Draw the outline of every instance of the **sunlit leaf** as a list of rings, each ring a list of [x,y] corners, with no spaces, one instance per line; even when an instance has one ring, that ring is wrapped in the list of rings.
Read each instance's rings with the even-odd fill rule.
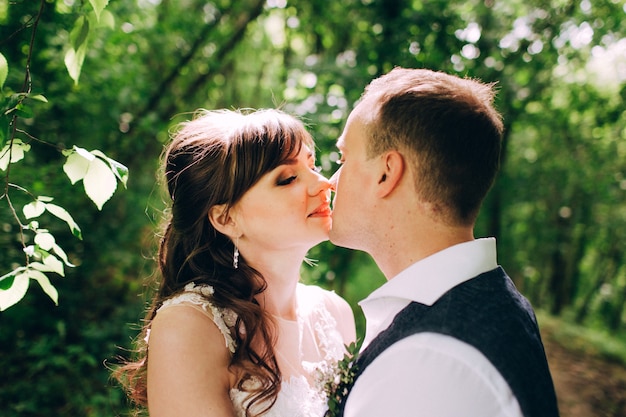
[[[21,300],[27,292],[30,280],[28,275],[29,271],[25,271],[15,276],[13,283],[11,287],[5,290],[0,290],[0,311],[3,311],[12,306]]]
[[[98,150],[93,150],[92,153],[94,155],[99,156],[105,160],[110,166],[112,171],[122,184],[126,187],[129,175],[129,172],[127,167],[113,159],[108,157],[102,152]]]
[[[54,244],[52,250],[53,248],[54,253],[60,257],[66,265],[70,267],[74,267],[75,265],[69,262],[67,254],[65,253],[61,247],[56,244]]]
[[[15,139],[12,144],[8,143],[0,150],[0,170],[6,170],[9,164],[17,162],[24,158],[25,152],[28,152],[30,149],[30,145],[22,142],[20,139]]]
[[[111,29],[115,29],[115,18],[113,14],[109,11],[104,9],[100,15],[99,22],[99,26],[102,27],[107,27]]]
[[[90,161],[84,157],[82,153],[78,152],[73,152],[68,156],[66,161],[63,166],[63,170],[66,174],[70,180],[73,185],[78,181],[84,178],[88,170]]]
[[[47,98],[41,94],[36,94],[28,97],[34,100],[46,103],[48,102]]]
[[[8,75],[8,63],[6,59],[3,54],[0,53],[0,91],[4,85],[5,82]]]
[[[92,161],[97,157],[91,152],[83,148],[74,145],[73,150],[84,158],[91,162]]]
[[[44,250],[47,251],[51,250],[54,244],[55,244],[55,240],[53,235],[49,233],[37,233],[34,238],[34,242],[40,247]]]
[[[74,81],[75,84],[78,84],[78,82],[86,54],[86,43],[84,43],[76,50],[69,48],[65,56],[64,62],[70,76]]]
[[[44,264],[45,263],[37,262],[30,262],[27,269],[34,269],[43,272],[53,272],[51,267]]]
[[[101,210],[103,206],[112,196],[116,189],[117,181],[115,176],[107,164],[97,157],[95,160],[90,163],[88,171],[83,180],[85,191],[88,197],[95,203],[99,210]]]
[[[89,1],[93,8],[96,16],[99,21],[100,17],[100,16],[102,12],[107,5],[109,1],[110,0],[89,0]]]
[[[78,238],[82,240],[82,233],[80,228],[69,213],[63,208],[57,205],[53,204],[46,204],[45,209],[58,218],[66,222],[68,225],[73,235]]]
[[[58,274],[63,277],[65,276],[64,271],[64,267],[63,262],[62,262],[55,256],[51,254],[47,255],[49,256],[44,257],[43,262],[44,265],[49,268],[49,270]]]
[[[58,293],[56,289],[50,282],[49,278],[43,273],[37,270],[31,269],[27,271],[29,278],[36,280],[39,284],[43,290],[53,301],[58,306]]]
[[[44,259],[44,263],[47,267],[48,265],[52,270],[58,274],[63,277],[65,276],[64,270],[64,266],[63,262],[59,260],[56,256],[52,255],[50,255],[45,258]]]
[[[22,210],[24,215],[25,215],[26,219],[30,219],[38,217],[45,211],[46,205],[41,201],[38,200],[25,205]]]

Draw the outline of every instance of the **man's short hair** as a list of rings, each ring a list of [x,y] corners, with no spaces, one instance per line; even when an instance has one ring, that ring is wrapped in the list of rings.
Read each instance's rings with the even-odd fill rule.
[[[492,105],[495,96],[494,85],[430,70],[396,68],[390,72],[372,81],[366,88],[361,100],[373,111],[366,127],[368,134],[368,156],[373,157],[391,149],[398,150],[409,159],[408,164],[415,176],[416,190],[422,200],[432,204],[443,220],[451,224],[473,224],[485,196],[493,184],[499,165],[503,126],[501,116]]]

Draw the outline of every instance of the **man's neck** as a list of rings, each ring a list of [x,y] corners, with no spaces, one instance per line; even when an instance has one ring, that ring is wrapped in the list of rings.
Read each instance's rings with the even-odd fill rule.
[[[370,251],[370,254],[388,281],[411,265],[442,250],[457,244],[474,240],[473,227],[454,227],[439,225],[431,225],[431,227],[410,228],[398,227],[394,230],[402,231],[393,236],[387,236],[388,242],[383,242],[376,248]]]

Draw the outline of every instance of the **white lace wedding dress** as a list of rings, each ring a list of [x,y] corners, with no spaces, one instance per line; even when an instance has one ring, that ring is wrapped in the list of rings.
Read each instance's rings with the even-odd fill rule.
[[[298,284],[297,295],[297,320],[292,321],[274,317],[278,327],[279,335],[275,349],[277,360],[283,376],[283,381],[276,402],[263,417],[322,417],[327,409],[325,396],[319,387],[318,376],[320,370],[326,369],[342,357],[345,351],[344,338],[350,331],[345,331],[351,324],[337,322],[336,317],[340,317],[339,298],[336,294],[317,287]],[[214,290],[209,286],[189,284],[183,293],[165,301],[159,310],[178,305],[188,305],[200,310],[212,319],[224,336],[226,347],[234,353],[235,345],[229,329],[235,322],[234,312],[215,307],[201,295],[210,296]],[[229,393],[238,417],[245,417],[246,401],[247,393],[234,388]],[[262,408],[252,406],[253,414]]]

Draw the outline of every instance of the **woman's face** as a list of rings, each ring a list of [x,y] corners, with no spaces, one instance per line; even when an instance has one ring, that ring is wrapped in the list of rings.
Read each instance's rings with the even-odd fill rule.
[[[314,156],[310,149],[303,145],[300,153],[266,174],[242,196],[238,203],[233,206],[230,211],[238,226],[241,235],[237,243],[244,256],[246,248],[252,251],[281,251],[287,249],[297,249],[306,251],[320,242],[327,240],[332,221],[330,205],[330,182],[316,171]]]

